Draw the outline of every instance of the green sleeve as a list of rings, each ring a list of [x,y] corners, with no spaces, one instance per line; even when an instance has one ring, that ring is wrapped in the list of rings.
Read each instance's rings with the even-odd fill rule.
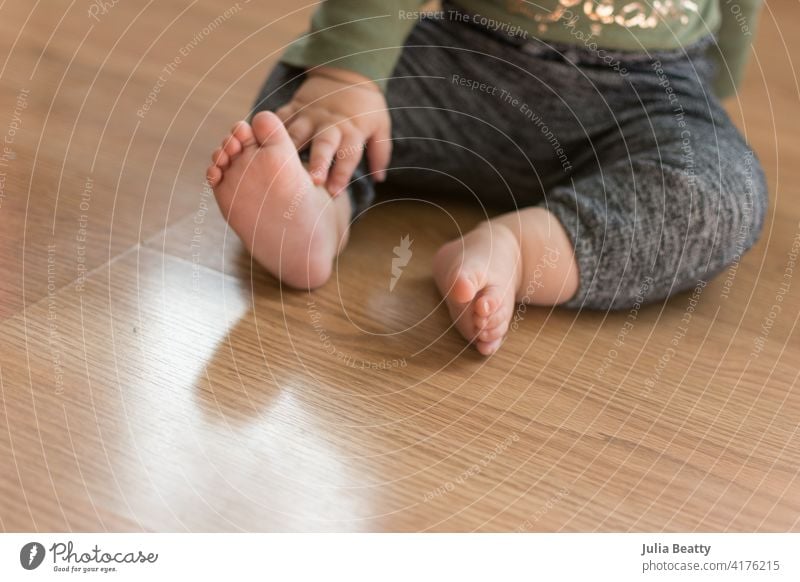
[[[722,98],[734,94],[741,82],[750,52],[758,21],[762,0],[719,0],[720,11],[722,15],[720,29],[718,35],[718,46],[714,47],[713,52],[718,65],[714,88],[717,95]]]
[[[345,69],[359,73],[375,81],[383,89],[399,58],[406,38],[418,20],[419,10],[425,0],[327,0],[320,5],[313,17],[310,31],[292,43],[282,57],[282,61],[291,65],[307,68],[323,65]]]

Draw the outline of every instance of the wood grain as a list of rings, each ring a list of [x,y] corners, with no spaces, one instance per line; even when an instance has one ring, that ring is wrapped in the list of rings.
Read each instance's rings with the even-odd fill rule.
[[[800,53],[800,6],[788,0],[768,3],[744,89],[727,107],[762,159],[771,187],[770,217],[761,241],[735,268],[707,285],[695,307],[688,293],[636,312],[608,314],[529,308],[499,354],[486,360],[465,347],[451,326],[430,277],[430,259],[437,246],[480,219],[476,208],[450,203],[445,208],[390,198],[359,221],[331,284],[312,294],[288,291],[254,266],[221,218],[201,180],[208,154],[234,120],[246,116],[252,97],[281,47],[304,28],[309,12],[286,0],[228,5],[206,0],[198,2],[120,3],[93,20],[84,4],[4,2],[0,12],[0,134],[14,125],[13,158],[7,160],[0,207],[0,529],[6,531],[510,531],[783,531],[800,529],[799,284],[788,270],[792,243],[800,233],[800,116],[800,88],[794,66]],[[388,290],[393,245],[407,232],[414,238],[414,257],[393,293]],[[166,79],[150,109],[137,115],[162,71],[198,35],[202,36]],[[201,31],[226,11],[233,11],[212,33]]]

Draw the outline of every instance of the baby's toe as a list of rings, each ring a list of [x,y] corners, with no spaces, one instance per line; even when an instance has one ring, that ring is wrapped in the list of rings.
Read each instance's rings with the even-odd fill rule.
[[[240,141],[235,136],[231,135],[223,139],[222,146],[223,150],[227,153],[229,157],[233,157],[239,154],[243,150],[242,145]]]
[[[475,323],[477,327],[485,329],[490,329],[502,324],[504,322],[508,322],[511,317],[511,311],[507,306],[503,305],[502,307],[497,309],[493,314],[488,317],[475,316]]]
[[[207,180],[212,187],[217,186],[221,180],[223,175],[222,170],[216,165],[212,165],[207,168],[206,176]]]
[[[489,318],[503,305],[503,296],[502,289],[498,286],[490,285],[483,288],[480,293],[476,296],[475,303],[475,316],[482,318]]]
[[[244,147],[255,144],[256,143],[254,134],[251,125],[245,121],[238,121],[233,127],[231,131],[232,136],[236,138],[241,144]]]
[[[291,141],[282,122],[278,116],[272,112],[266,111],[260,111],[253,117],[251,127],[255,140],[260,146],[264,147],[268,146],[285,144],[287,143],[291,145],[291,151],[295,152],[294,144]]]
[[[452,278],[452,283],[450,287],[450,295],[457,303],[467,303],[475,297],[476,289],[476,285],[473,278],[460,272]]]
[[[503,341],[502,337],[489,342],[479,341],[475,342],[475,346],[479,353],[485,356],[489,356],[496,352],[499,348]]]
[[[222,169],[226,169],[230,162],[228,154],[221,148],[217,148],[212,155],[212,162]]]
[[[509,321],[506,319],[497,325],[483,329],[478,336],[478,340],[484,342],[491,342],[504,337],[509,327]]]

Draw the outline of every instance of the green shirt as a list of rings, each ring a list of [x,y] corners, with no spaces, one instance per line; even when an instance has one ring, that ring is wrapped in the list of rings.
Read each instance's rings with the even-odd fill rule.
[[[564,42],[599,48],[637,51],[680,48],[709,35],[717,35],[717,45],[712,49],[719,66],[714,90],[722,97],[732,94],[740,81],[755,31],[761,0],[458,0],[458,5],[468,11],[470,20],[509,34],[527,38],[536,37],[545,41]],[[289,46],[282,60],[291,65],[307,68],[323,65],[346,69],[365,75],[383,87],[394,69],[406,38],[419,18],[455,18],[448,10],[431,13],[419,12],[424,0],[326,0],[313,15],[311,30]]]

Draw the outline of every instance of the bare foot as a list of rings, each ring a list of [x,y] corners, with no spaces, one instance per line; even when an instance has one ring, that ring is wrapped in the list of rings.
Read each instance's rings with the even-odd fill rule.
[[[279,118],[271,112],[261,112],[254,116],[252,125],[242,121],[237,123],[218,149],[212,155],[212,165],[208,168],[207,176],[223,214],[255,259],[272,274],[290,286],[307,289],[318,287],[330,278],[333,261],[346,243],[350,216],[350,203],[347,194],[334,199],[322,188],[314,185],[310,175],[303,166],[293,143]]]
[[[434,276],[438,287],[445,299],[456,327],[468,341],[473,342],[481,354],[490,355],[499,348],[508,330],[516,305],[523,302],[535,305],[556,305],[567,301],[576,294],[579,284],[579,271],[574,256],[574,249],[567,233],[556,217],[544,208],[531,207],[500,216],[480,225],[461,239],[449,242],[440,248],[434,259]]]
[[[445,299],[452,318],[458,330],[468,341],[473,342],[481,354],[490,355],[498,349],[507,331],[516,303],[516,298],[521,282],[521,255],[519,242],[510,229],[501,224],[486,221],[462,238],[446,244],[438,250],[434,258],[434,276],[438,287]]]

